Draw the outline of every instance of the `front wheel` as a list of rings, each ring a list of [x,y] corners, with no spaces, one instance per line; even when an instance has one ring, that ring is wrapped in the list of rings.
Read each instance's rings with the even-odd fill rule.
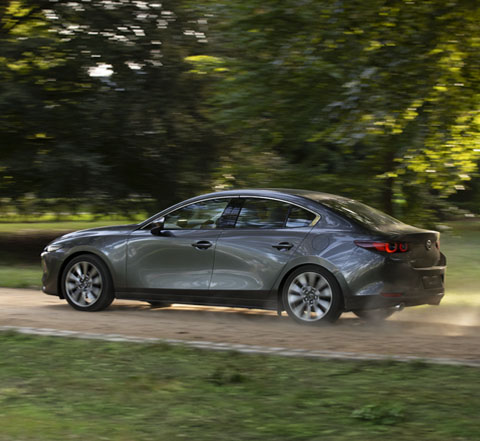
[[[73,308],[84,311],[98,311],[107,308],[112,302],[114,298],[113,287],[108,269],[102,260],[95,256],[86,254],[78,256],[70,261],[65,268],[62,274],[61,286],[64,297]]]
[[[312,265],[301,267],[294,271],[287,279],[284,285],[282,296],[283,304],[289,316],[294,320],[299,323],[307,325],[317,325],[328,322],[333,322],[337,320],[341,314],[342,310],[342,297],[340,289],[336,280],[330,273],[322,268]]]

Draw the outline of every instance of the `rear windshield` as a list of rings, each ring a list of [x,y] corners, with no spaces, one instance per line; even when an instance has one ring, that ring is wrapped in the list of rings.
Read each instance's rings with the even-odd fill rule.
[[[404,223],[380,211],[369,206],[354,200],[344,199],[323,199],[318,201],[323,205],[329,208],[333,211],[370,229],[378,229],[383,226],[395,224],[400,225]]]

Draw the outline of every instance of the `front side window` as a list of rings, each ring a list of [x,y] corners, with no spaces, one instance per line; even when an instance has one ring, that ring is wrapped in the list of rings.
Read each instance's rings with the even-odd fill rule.
[[[179,209],[165,216],[164,229],[211,229],[218,228],[219,226],[220,219],[230,200],[228,199],[216,199],[194,203]]]

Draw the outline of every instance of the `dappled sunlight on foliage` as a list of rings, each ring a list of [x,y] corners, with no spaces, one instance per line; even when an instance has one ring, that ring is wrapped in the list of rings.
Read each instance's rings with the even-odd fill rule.
[[[361,199],[403,219],[423,221],[436,213],[451,214],[452,202],[462,202],[460,207],[479,212],[475,201],[480,153],[480,32],[480,4],[465,0],[412,2],[401,0],[332,2],[313,0],[259,1],[124,1],[54,2],[47,0],[11,0],[0,4],[0,197],[5,205],[19,203],[27,194],[42,198],[75,197],[106,201],[105,210],[128,198],[158,201],[162,206],[211,189],[238,187],[297,187],[337,193]]]
[[[235,146],[249,145],[260,152],[273,150],[285,158],[300,178],[286,182],[284,186],[292,186],[340,191],[362,199],[367,188],[374,203],[385,210],[402,216],[409,209],[439,205],[436,198],[443,198],[467,185],[477,168],[480,155],[480,116],[478,107],[480,72],[480,36],[478,32],[479,6],[475,2],[453,1],[447,4],[437,1],[415,2],[341,2],[295,1],[261,3],[241,0],[225,3],[211,2],[212,34],[223,43],[218,53],[223,57],[225,70],[213,97],[215,120],[221,123]],[[202,59],[196,59],[196,69],[201,71]]]

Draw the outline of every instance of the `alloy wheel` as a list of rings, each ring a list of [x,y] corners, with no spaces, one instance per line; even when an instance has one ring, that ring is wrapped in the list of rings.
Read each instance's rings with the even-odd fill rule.
[[[65,293],[72,302],[76,305],[83,308],[88,307],[96,303],[99,299],[102,293],[103,283],[102,277],[98,268],[91,262],[83,261],[79,261],[72,266],[68,271],[65,278]]]
[[[320,320],[328,313],[331,308],[333,299],[332,288],[327,279],[317,272],[304,272],[299,274],[293,279],[288,288],[287,295],[288,306],[294,315],[300,320],[311,322]]]

